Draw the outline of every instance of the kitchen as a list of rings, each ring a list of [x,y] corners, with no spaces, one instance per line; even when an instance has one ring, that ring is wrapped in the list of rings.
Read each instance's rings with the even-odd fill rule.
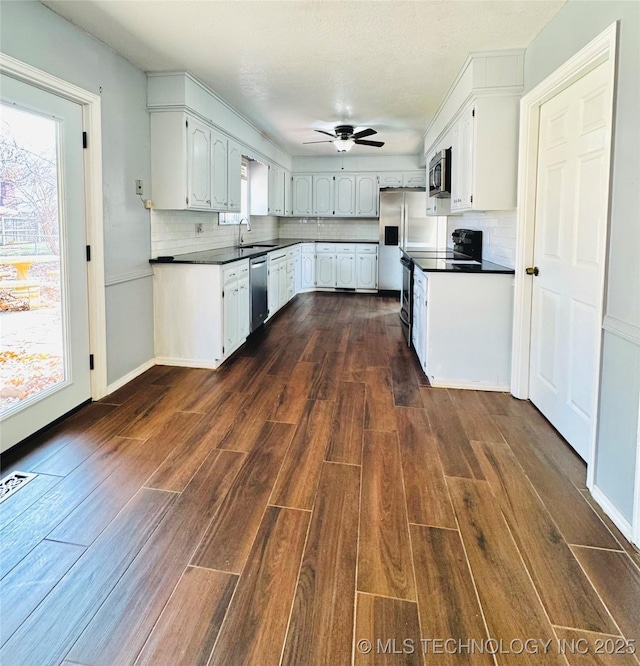
[[[105,207],[105,239],[109,250],[105,258],[107,262],[107,334],[106,343],[109,361],[107,384],[116,390],[118,382],[129,376],[135,382],[132,373],[146,364],[152,364],[156,357],[153,338],[153,300],[152,271],[148,263],[149,257],[176,256],[194,251],[216,251],[235,245],[238,232],[238,225],[219,225],[211,219],[217,213],[190,210],[163,213],[157,208],[149,214],[138,197],[123,196],[129,188],[125,183],[140,178],[144,181],[146,189],[142,197],[156,203],[157,196],[151,185],[153,178],[153,162],[144,154],[151,155],[153,148],[152,134],[148,134],[149,120],[146,76],[128,63],[118,63],[114,70],[120,71],[120,82],[100,76],[100,84],[103,88],[103,151],[105,159],[105,175],[104,188],[105,200],[109,205]],[[297,239],[308,243],[318,241],[335,247],[327,247],[327,253],[332,259],[326,261],[332,277],[338,254],[337,243],[356,246],[344,253],[358,262],[357,241],[366,241],[365,245],[377,245],[381,249],[379,220],[376,215],[369,217],[341,217],[332,214],[324,219],[312,210],[310,215],[267,215],[261,219],[251,219],[252,231],[244,233],[245,244],[267,243],[273,239],[282,239],[288,242]],[[313,177],[330,174],[337,177],[341,172],[353,178],[354,183],[358,177],[374,174],[379,177],[386,174],[402,176],[425,170],[424,149],[429,150],[432,145],[425,145],[418,155],[366,157],[361,154],[333,155],[329,152],[321,153],[327,157],[310,157],[308,153],[290,161],[284,156],[271,153],[270,161],[299,178],[300,188],[310,179],[313,187]],[[484,239],[483,259],[512,269],[516,267],[515,208],[503,209],[499,207],[467,212],[456,221],[455,216],[437,215],[431,218],[448,217],[445,239],[448,245],[454,229],[482,230]],[[613,333],[607,329],[603,357],[602,387],[609,387],[606,391],[602,388],[600,427],[600,439],[604,446],[609,441],[619,448],[628,441],[629,427],[633,428],[633,417],[627,411],[622,418],[610,419],[617,394],[612,388],[624,380],[626,386],[638,381],[628,375],[634,367],[633,355],[625,362],[620,362],[627,349],[624,345],[633,345],[628,336],[623,343],[613,339]],[[372,295],[321,293],[316,294],[308,293],[297,296],[281,312],[265,325],[265,352],[276,353],[274,337],[286,327],[286,338],[290,348],[276,350],[282,367],[289,363],[287,353],[292,354],[302,343],[294,338],[295,323],[288,320],[298,311],[301,317],[306,311],[305,319],[300,318],[299,329],[303,329],[308,317],[308,325],[320,318],[308,310],[313,298],[329,311],[337,307],[330,298],[355,303],[363,297],[371,303]],[[616,12],[622,12],[621,63],[621,75],[625,83],[633,56],[626,31],[633,18],[625,18],[624,12],[632,12],[623,2],[622,7],[603,9],[599,20],[586,29],[578,42],[564,48],[552,64],[558,67],[620,16],[612,16]],[[541,32],[540,42],[527,49],[524,59],[524,79],[537,83],[551,72],[550,66],[541,64],[542,55],[548,48],[548,39],[555,43],[553,30],[563,30],[575,20],[574,14],[581,11],[578,3],[568,3],[555,23],[549,23],[548,32]],[[617,471],[624,458],[620,449],[611,459],[598,461],[597,483],[605,487],[609,496],[624,509],[625,520],[631,524],[633,517],[629,512],[628,491],[624,497],[615,494],[630,486],[628,477],[623,484],[615,482]],[[75,38],[76,29],[41,6],[27,3],[25,7],[10,8],[17,26],[18,16],[24,31],[37,34],[37,25],[40,20]],[[3,35],[4,46],[9,54],[46,69],[46,48],[36,44],[45,40],[32,39],[28,49],[9,34]],[[614,177],[611,231],[617,257],[625,256],[628,241],[620,245],[617,239],[624,228],[625,236],[629,232],[616,221],[620,219],[619,207],[625,205],[625,194],[620,195],[617,189],[624,186]],[[276,149],[254,128],[247,125],[244,143],[253,145],[257,151],[255,156],[264,158],[265,154]],[[634,125],[628,125],[627,82],[619,88],[619,102],[624,102],[617,113],[618,133],[629,130]],[[248,356],[249,352],[259,354],[259,348],[239,347],[240,359],[228,359],[232,364],[228,373],[237,372],[239,367],[249,367],[252,362],[247,360],[257,356]],[[364,375],[351,375],[352,380],[368,380],[351,382],[359,385],[363,383],[373,388],[379,384],[381,377],[377,371],[364,370]],[[325,353],[340,354],[344,343],[337,331],[326,337],[335,345],[332,351],[324,347]],[[302,361],[303,366],[296,370],[296,386],[303,386],[311,369],[303,364],[315,361]],[[394,327],[400,332],[396,301],[383,301],[385,313],[391,314],[391,303],[396,310]],[[609,280],[618,280],[616,272],[622,264],[615,262],[611,253]],[[375,417],[378,427],[371,432],[385,432],[384,409]],[[617,291],[610,291],[608,301],[620,311],[621,301]],[[189,287],[184,284],[184,290],[176,292],[176,299],[186,301],[190,298]],[[455,113],[450,115],[438,130],[432,143],[437,150],[438,136],[446,130],[445,126]],[[166,271],[180,269],[179,264],[169,266],[159,263],[152,268]],[[299,143],[314,140],[313,131],[308,129],[299,139]],[[397,466],[393,459],[377,461],[388,465],[390,474],[394,474]],[[617,144],[614,153],[614,168],[624,156]],[[365,338],[358,343],[357,352],[364,357],[367,353]],[[122,105],[131,110],[125,122],[120,121]],[[624,404],[633,403],[633,391],[629,394],[624,390]],[[238,139],[238,120],[234,117],[232,135]],[[438,427],[438,413],[429,414],[433,427]],[[60,64],[54,73],[64,78],[65,64]],[[313,344],[322,342],[321,329],[317,329]],[[414,357],[404,356],[399,353],[393,355],[405,363]],[[95,89],[96,84],[85,78],[84,87]],[[359,594],[363,611],[367,602],[366,594]],[[336,127],[329,122],[323,125],[322,129],[329,131]],[[380,408],[387,403],[385,397],[374,403]],[[365,120],[361,127],[375,127],[375,123]],[[414,360],[410,375],[418,378]],[[67,78],[74,78],[82,85],[82,78],[68,73]],[[451,395],[460,400],[468,400],[463,394],[460,398],[452,389]],[[387,598],[383,592],[371,598],[377,600]],[[167,110],[160,111],[161,99],[156,108],[157,113],[173,113]],[[380,332],[373,331],[374,340],[381,341]],[[404,590],[402,598],[411,597],[413,593]],[[624,323],[631,315],[627,314],[618,318]],[[634,466],[624,463],[625,474]],[[529,52],[539,54],[527,62]],[[211,379],[207,384],[214,388],[217,380]],[[346,310],[341,316],[348,320],[350,311]],[[370,609],[373,614],[379,610],[376,604]],[[527,83],[526,91],[532,90],[534,84]],[[309,356],[315,358],[315,352],[310,347]],[[202,224],[202,233],[198,233],[195,228]],[[264,392],[275,391],[275,387],[265,388]],[[389,139],[378,132],[380,140]],[[353,259],[345,259],[345,265],[349,265]],[[492,276],[474,276],[481,280]],[[240,405],[234,397],[236,409],[240,409]],[[403,412],[405,418],[416,416]],[[500,394],[489,393],[497,400]],[[78,660],[85,663],[78,655],[87,653],[77,652]],[[113,205],[117,206],[117,214],[113,214]],[[366,164],[369,159],[376,160],[373,164]],[[231,114],[228,107],[221,112]],[[284,275],[289,276],[285,263]],[[287,276],[282,282],[288,287]],[[556,451],[556,456],[563,456],[562,452]],[[482,210],[497,211],[486,214]],[[397,596],[386,591],[386,596]],[[289,297],[286,291],[282,301]],[[355,394],[350,400],[359,400]],[[295,285],[295,259],[294,255],[294,281]],[[12,17],[7,9],[5,16]],[[115,54],[103,57],[116,58]],[[616,516],[617,523],[624,523]],[[515,186],[511,194],[515,198]],[[292,203],[300,198],[292,197]],[[353,180],[345,179],[347,185]],[[127,386],[122,381],[122,390]],[[630,481],[633,489],[633,474]],[[463,108],[459,103],[455,109]],[[126,139],[115,139],[120,135]],[[318,259],[316,247],[316,269]],[[630,286],[626,281],[625,290]],[[366,327],[374,326],[373,321]],[[82,40],[90,39],[83,35]],[[334,362],[340,359],[334,356]],[[433,393],[429,395],[447,395]],[[461,66],[459,61],[456,70]]]

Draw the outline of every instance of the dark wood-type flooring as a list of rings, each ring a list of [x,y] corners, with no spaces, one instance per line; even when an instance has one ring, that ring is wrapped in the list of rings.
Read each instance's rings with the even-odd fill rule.
[[[28,445],[4,456],[5,474],[15,469],[37,472],[39,476],[0,506],[1,664],[7,666],[85,665],[214,666],[301,666],[363,664],[569,664],[579,666],[640,664],[626,641],[640,642],[640,557],[595,505],[585,487],[585,466],[531,405],[505,394],[432,389],[403,341],[395,300],[377,296],[317,293],[298,297],[219,372],[157,366],[105,399],[87,406]]]

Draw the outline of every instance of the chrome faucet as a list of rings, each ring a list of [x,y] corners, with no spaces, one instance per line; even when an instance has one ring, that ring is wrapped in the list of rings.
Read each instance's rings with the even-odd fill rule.
[[[241,231],[242,225],[244,221],[247,227],[247,231],[250,232],[251,230],[251,224],[250,219],[245,217],[240,219],[238,226],[239,226],[237,247],[242,247],[243,243],[243,237]]]

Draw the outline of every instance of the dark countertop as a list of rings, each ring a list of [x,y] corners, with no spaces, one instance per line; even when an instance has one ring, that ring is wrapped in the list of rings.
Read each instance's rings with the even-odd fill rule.
[[[238,248],[233,246],[215,249],[182,254],[173,256],[172,259],[155,258],[150,260],[150,263],[209,264],[220,265],[229,263],[246,258],[251,258],[267,254],[272,251],[279,250],[302,243],[342,243],[365,244],[378,244],[378,240],[337,240],[325,239],[321,240],[307,239],[272,239],[263,241],[256,241],[255,245],[269,245],[269,247]]]
[[[515,274],[515,270],[504,266],[483,260],[481,263],[451,263],[451,260],[458,261],[470,261],[469,257],[451,250],[435,251],[410,251],[402,251],[407,257],[413,260],[415,266],[425,272],[469,273],[486,274]]]

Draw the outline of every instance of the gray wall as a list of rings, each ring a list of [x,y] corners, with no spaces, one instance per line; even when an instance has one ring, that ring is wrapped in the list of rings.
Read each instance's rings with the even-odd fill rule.
[[[149,116],[146,109],[146,76],[129,62],[101,43],[37,2],[2,2],[1,12],[0,47],[4,53],[102,96],[103,186],[108,355],[108,383],[113,382],[154,356],[151,273],[148,262],[150,255],[150,228],[149,213],[135,194],[134,179],[144,179],[147,192],[150,187],[150,137]]]
[[[618,73],[615,112],[611,210],[606,303],[606,314],[628,325],[636,332],[640,326],[640,271],[638,267],[638,253],[640,249],[640,161],[638,153],[640,142],[640,75],[640,3],[633,1],[592,1],[571,0],[562,8],[528,48],[525,57],[525,92],[531,89],[615,21],[620,21]],[[600,419],[596,460],[596,484],[630,523],[633,516],[634,476],[637,449],[638,405],[640,387],[640,355],[637,343],[623,338],[611,331],[605,331],[602,369]]]

